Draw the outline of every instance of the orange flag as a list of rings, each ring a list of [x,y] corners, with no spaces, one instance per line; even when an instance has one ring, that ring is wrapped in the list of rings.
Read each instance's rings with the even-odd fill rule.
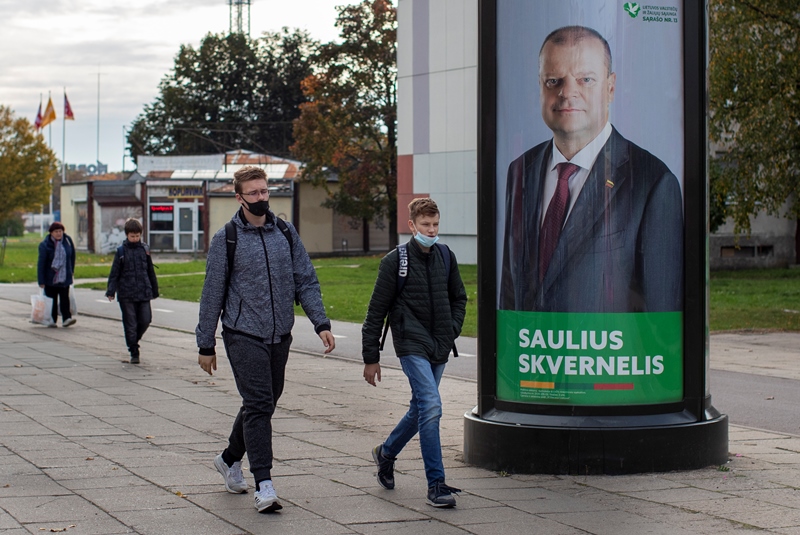
[[[48,103],[43,116],[40,128],[43,128],[54,121],[56,118],[56,114],[51,100],[49,97]]]
[[[67,97],[66,93],[64,93],[64,119],[67,120],[75,120],[74,115]]]
[[[36,118],[35,119],[34,125],[36,130],[38,131],[42,126],[42,103],[40,102]]]

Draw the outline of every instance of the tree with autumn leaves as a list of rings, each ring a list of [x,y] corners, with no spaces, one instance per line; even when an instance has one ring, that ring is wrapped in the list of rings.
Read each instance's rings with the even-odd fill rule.
[[[173,70],[160,81],[159,94],[153,103],[147,105],[132,125],[128,138],[132,158],[144,154],[214,154],[231,150],[242,149],[288,157],[288,148],[292,143],[292,122],[299,114],[298,104],[304,101],[300,82],[311,73],[310,61],[318,44],[303,30],[289,30],[285,28],[279,32],[266,32],[256,39],[240,33],[206,35],[198,48],[183,44],[176,57]]]
[[[800,263],[800,4],[795,0],[709,0],[710,53],[709,74],[710,129],[712,141],[725,150],[711,162],[712,194],[711,202],[725,215],[733,219],[736,232],[750,232],[750,218],[761,211],[798,220],[796,236],[796,256]]]
[[[340,29],[341,42],[322,45],[314,61],[315,72],[303,81],[303,92],[307,101],[300,105],[300,115],[294,122],[295,143],[291,148],[296,158],[304,162],[303,178],[328,191],[326,206],[341,214],[359,220],[365,230],[369,222],[386,218],[391,229],[396,229],[397,137],[397,74],[396,57],[397,17],[396,8],[387,0],[365,0],[358,4],[338,7],[336,26]],[[338,188],[331,188],[329,181],[333,173],[338,177]],[[391,232],[393,242],[397,236]]]
[[[50,181],[58,171],[56,156],[46,144],[42,135],[36,133],[33,126],[26,118],[16,117],[10,108],[0,105],[0,189],[3,193],[0,197],[0,221],[6,221],[14,212],[38,210],[42,204],[48,203],[51,190]]]

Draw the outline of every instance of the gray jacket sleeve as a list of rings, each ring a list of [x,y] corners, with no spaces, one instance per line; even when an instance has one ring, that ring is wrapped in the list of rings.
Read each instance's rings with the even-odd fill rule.
[[[196,328],[196,336],[197,344],[201,354],[214,355],[216,342],[215,336],[225,297],[225,287],[227,276],[227,248],[225,240],[225,232],[224,228],[215,234],[211,241],[207,258],[206,274],[199,307],[199,322]]]
[[[305,313],[314,326],[316,334],[331,329],[331,323],[327,317],[322,299],[321,291],[315,269],[294,226],[288,223],[289,230],[292,234],[293,240],[293,249],[292,253],[293,263],[293,272],[296,295]]]

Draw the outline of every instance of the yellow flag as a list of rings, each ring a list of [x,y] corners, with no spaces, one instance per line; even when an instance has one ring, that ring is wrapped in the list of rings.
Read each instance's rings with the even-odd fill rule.
[[[56,115],[54,107],[51,99],[49,97],[48,103],[43,116],[40,128],[43,128],[52,122],[56,120]]]

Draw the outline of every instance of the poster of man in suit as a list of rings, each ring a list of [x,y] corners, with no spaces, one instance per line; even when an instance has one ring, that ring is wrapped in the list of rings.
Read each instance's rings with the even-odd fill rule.
[[[684,233],[682,187],[683,155],[683,84],[681,4],[679,0],[664,0],[652,5],[602,0],[556,0],[531,3],[518,0],[498,1],[497,122],[498,396],[517,401],[614,404],[660,402],[678,399],[681,390]]]

